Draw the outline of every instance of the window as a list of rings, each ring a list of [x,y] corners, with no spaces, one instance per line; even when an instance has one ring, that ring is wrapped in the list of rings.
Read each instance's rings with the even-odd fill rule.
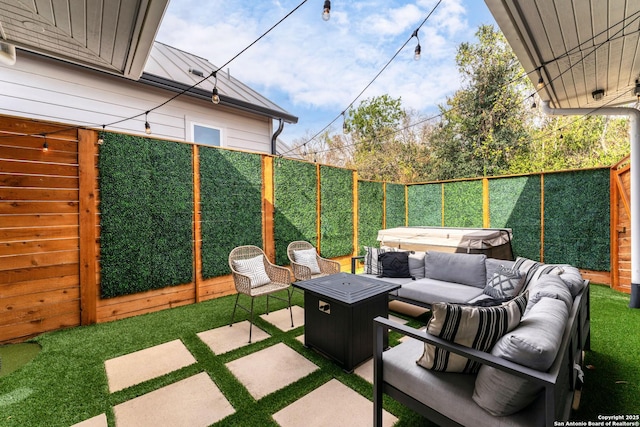
[[[192,123],[192,130],[193,142],[213,146],[221,146],[221,130],[210,126]]]

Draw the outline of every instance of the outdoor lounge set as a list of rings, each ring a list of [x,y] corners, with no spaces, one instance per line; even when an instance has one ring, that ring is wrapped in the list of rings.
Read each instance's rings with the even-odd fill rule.
[[[331,277],[339,278],[347,286],[361,286],[365,279],[378,286],[382,281],[392,285],[388,298],[428,308],[433,312],[425,330],[418,330],[387,319],[386,312],[369,314],[373,327],[364,333],[372,338],[374,363],[374,425],[382,426],[382,395],[386,394],[440,425],[517,426],[544,426],[569,418],[576,390],[581,386],[583,351],[589,348],[590,321],[588,283],[573,265],[544,264],[524,258],[513,260],[490,258],[485,255],[434,251],[409,251],[391,247],[368,248],[364,261],[364,273],[357,275],[358,280],[348,279],[356,276],[340,273],[339,263],[321,258],[308,242],[292,242],[288,252],[295,280],[316,285],[330,282]],[[229,259],[238,291],[254,297],[290,288],[291,278],[288,269],[272,265],[258,247],[243,247],[233,251]],[[397,345],[388,349],[387,333],[390,329],[408,337]],[[320,323],[328,315],[339,312],[320,299]],[[305,307],[309,287],[301,286],[305,291]],[[334,286],[330,292],[342,293]]]

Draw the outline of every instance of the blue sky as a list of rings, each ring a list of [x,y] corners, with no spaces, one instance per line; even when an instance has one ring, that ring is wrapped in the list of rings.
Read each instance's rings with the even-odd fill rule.
[[[411,36],[437,4],[437,0],[402,1],[398,0],[332,0],[331,19],[325,22],[321,18],[323,0],[309,0],[292,15],[228,66],[233,75],[299,118],[298,124],[286,126],[280,138],[288,143],[314,135],[341,114]],[[474,34],[480,24],[496,24],[484,2],[480,0],[443,0],[418,33],[423,54],[418,62],[412,58],[417,41],[413,38],[386,69],[356,102],[386,93],[395,98],[401,97],[403,107],[431,115],[461,84],[455,64],[456,47],[462,42],[474,40]],[[218,67],[226,63],[297,6],[303,0],[217,0],[213,1],[171,0],[157,36],[157,40],[205,58]],[[342,119],[333,124],[333,130],[340,131]]]

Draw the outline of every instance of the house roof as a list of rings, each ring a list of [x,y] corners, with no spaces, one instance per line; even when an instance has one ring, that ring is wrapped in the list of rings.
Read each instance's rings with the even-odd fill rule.
[[[36,1],[0,0],[0,38],[18,48],[106,72],[137,80],[141,74],[169,0],[148,0],[144,1],[122,0],[109,0],[106,5],[101,1],[73,0]]]
[[[150,54],[140,81],[170,90],[178,92],[189,89],[187,94],[198,98],[210,100],[214,86],[215,79],[212,77],[202,82],[196,87],[188,89],[219,68],[203,58],[156,41],[153,45]],[[220,105],[224,105],[277,119],[282,119],[288,123],[297,123],[298,118],[232,76],[228,70],[220,70],[217,74],[217,86],[221,100]]]
[[[634,102],[637,98],[635,93],[636,81],[640,76],[640,2],[625,0],[484,0],[491,12],[534,85],[542,78],[545,85],[538,92],[541,98],[555,108],[596,108],[606,105],[614,106]],[[599,100],[593,99],[593,91],[604,90],[604,96]]]

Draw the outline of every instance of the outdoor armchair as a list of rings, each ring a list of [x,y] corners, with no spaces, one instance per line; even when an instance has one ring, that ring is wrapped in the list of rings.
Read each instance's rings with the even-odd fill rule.
[[[295,241],[288,244],[287,252],[294,278],[297,281],[307,280],[332,274],[340,273],[340,264],[339,262],[323,258],[318,254],[315,247],[307,241]]]
[[[233,326],[236,308],[238,307],[250,313],[250,320],[249,343],[251,342],[251,336],[253,321],[253,310],[255,297],[267,295],[266,308],[269,315],[269,296],[288,302],[291,319],[291,324],[293,328],[293,320],[291,308],[291,275],[289,269],[272,264],[261,249],[255,246],[248,245],[237,247],[229,253],[229,266],[231,270],[237,294],[230,325]],[[251,297],[250,309],[238,303],[241,294]],[[287,290],[287,300],[273,294],[283,290]]]

